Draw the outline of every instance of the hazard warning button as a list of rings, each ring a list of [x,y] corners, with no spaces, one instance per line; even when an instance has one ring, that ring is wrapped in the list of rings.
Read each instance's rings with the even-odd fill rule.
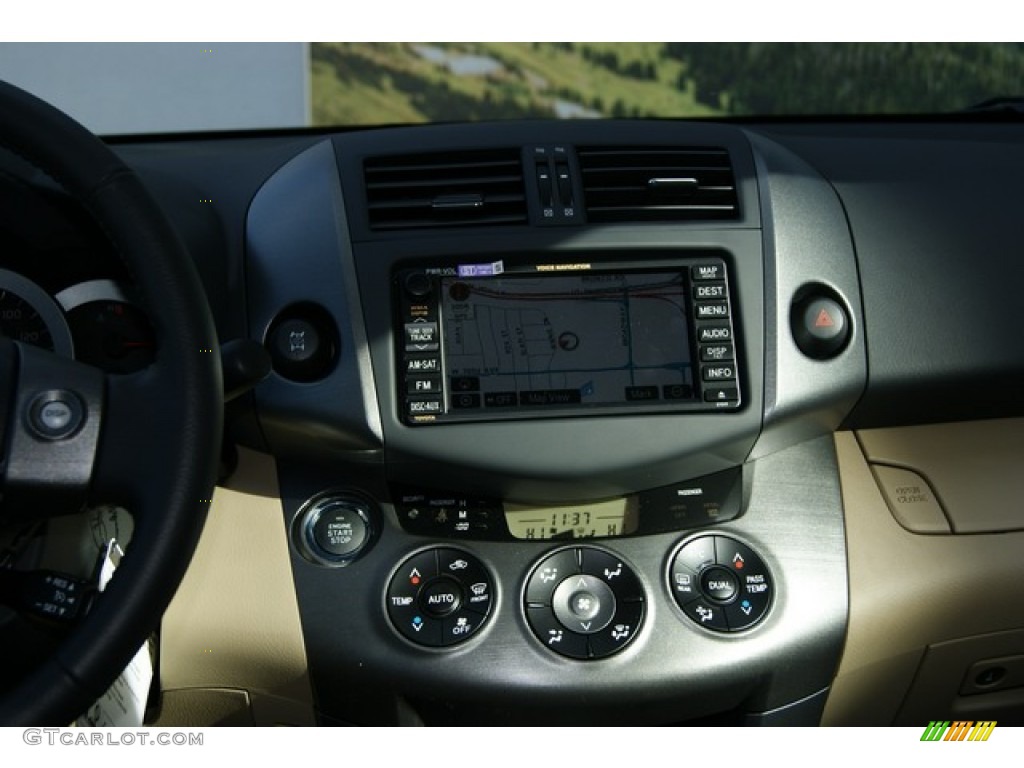
[[[850,324],[847,312],[839,302],[830,298],[821,296],[814,296],[796,304],[791,315],[792,329],[796,344],[805,355],[817,359],[825,359],[833,357],[842,351],[849,339],[850,333]]]

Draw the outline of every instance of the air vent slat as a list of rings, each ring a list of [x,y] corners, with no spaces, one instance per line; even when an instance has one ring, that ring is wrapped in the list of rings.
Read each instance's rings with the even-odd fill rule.
[[[436,178],[419,180],[407,180],[382,182],[367,180],[367,189],[382,192],[389,190],[398,190],[412,188],[450,187],[460,185],[516,185],[522,183],[522,175],[506,175],[502,176],[470,177],[462,178],[453,177],[441,180]]]
[[[519,149],[487,150],[398,156],[368,159],[363,166],[370,225],[373,230],[385,230],[526,223],[527,209]]]
[[[578,149],[588,221],[594,222],[723,220],[737,218],[739,214],[737,191],[728,151],[718,148],[668,147],[589,147]]]
[[[401,199],[389,200],[384,199],[371,203],[369,207],[371,211],[376,211],[410,209],[429,209],[434,205],[436,197],[419,196],[415,198],[405,197]],[[489,205],[499,204],[524,205],[524,199],[522,195],[510,194],[491,194],[486,197],[485,203]]]

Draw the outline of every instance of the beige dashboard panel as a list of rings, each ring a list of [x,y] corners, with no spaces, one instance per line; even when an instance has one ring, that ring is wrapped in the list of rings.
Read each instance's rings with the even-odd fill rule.
[[[969,457],[957,468],[956,457],[944,457],[939,445],[963,453],[978,450],[979,442],[1006,448],[1011,458],[1023,424],[1017,419],[976,425],[951,425],[944,437],[941,428],[909,428],[904,436],[900,430],[879,430],[887,435],[843,432],[835,435],[846,521],[850,595],[850,614],[845,651],[822,722],[827,725],[884,725],[896,722],[909,692],[923,682],[917,677],[928,647],[964,638],[1024,628],[1024,531],[954,536],[921,535],[906,530],[893,517],[858,439],[870,448],[871,458],[917,469],[926,476],[947,509],[964,502],[952,486],[978,488],[987,484],[986,498],[1005,502],[1021,497],[1021,462],[1013,472],[1008,461],[997,472]],[[977,647],[978,658],[964,659],[932,671],[956,680],[958,688],[972,662],[982,660],[989,651],[982,644]],[[930,718],[949,718],[954,702],[935,700]],[[943,480],[943,467],[956,472],[959,484]],[[991,656],[1006,654],[1006,648],[997,648]],[[921,457],[911,449],[921,441]],[[902,448],[882,450],[883,445],[896,445]]]
[[[184,581],[165,615],[161,633],[160,675],[166,706],[158,725],[172,725],[177,713],[209,712],[215,719],[236,722],[251,719],[255,725],[314,725],[312,696],[285,531],[273,461],[265,455],[242,450],[238,471],[227,488],[217,488],[203,534]]]
[[[954,533],[978,533],[998,531],[1024,530],[1024,472],[1024,419],[1001,420],[930,425],[861,431],[857,435],[869,462],[912,470],[927,480],[949,518]]]

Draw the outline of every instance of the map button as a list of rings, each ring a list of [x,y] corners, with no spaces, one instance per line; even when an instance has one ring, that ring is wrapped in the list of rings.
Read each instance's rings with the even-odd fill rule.
[[[712,263],[708,264],[702,264],[694,265],[691,269],[691,273],[693,281],[706,281],[721,280],[725,277],[724,270],[724,265],[720,263]]]

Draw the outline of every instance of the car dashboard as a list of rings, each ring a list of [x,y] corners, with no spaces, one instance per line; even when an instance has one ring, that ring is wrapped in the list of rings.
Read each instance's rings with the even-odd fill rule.
[[[269,376],[227,404],[222,477],[196,557],[161,629],[157,724],[914,725],[936,718],[1024,721],[1024,521],[1019,464],[1024,455],[1024,339],[1013,320],[1024,270],[1019,254],[1024,153],[1018,124],[977,120],[706,122],[642,121],[532,121],[259,135],[161,137],[112,141],[178,227],[201,272],[222,343],[242,338],[262,345],[273,364]],[[100,367],[143,364],[154,340],[99,235],[82,223],[73,248],[99,254],[87,272],[44,244],[0,275],[8,292],[32,290],[61,336],[61,350]],[[46,228],[40,212],[6,224],[14,253],[29,253],[18,233]],[[35,194],[60,199],[44,180],[28,179]]]

